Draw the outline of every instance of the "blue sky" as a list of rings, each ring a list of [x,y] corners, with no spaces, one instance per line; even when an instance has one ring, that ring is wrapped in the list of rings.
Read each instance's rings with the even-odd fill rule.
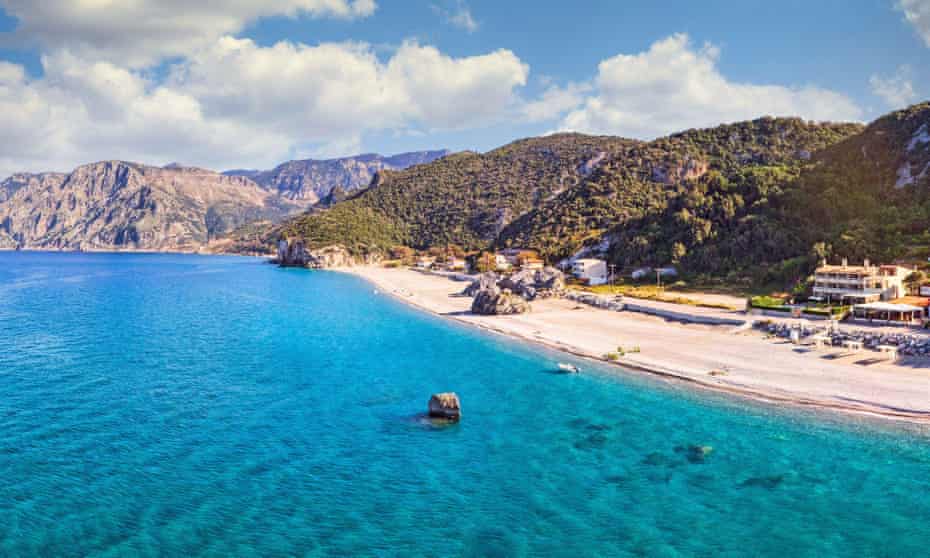
[[[438,148],[486,150],[520,137],[564,130],[613,134],[648,139],[682,129],[772,114],[794,114],[815,120],[867,120],[930,96],[930,0],[687,2],[416,0],[325,0],[217,1],[194,9],[181,0],[138,0],[133,7],[94,0],[48,0],[38,7],[30,0],[0,0],[0,125],[9,132],[0,147],[0,172],[67,168],[93,159],[126,158],[160,165],[174,160],[211,167],[265,167],[287,158]]]

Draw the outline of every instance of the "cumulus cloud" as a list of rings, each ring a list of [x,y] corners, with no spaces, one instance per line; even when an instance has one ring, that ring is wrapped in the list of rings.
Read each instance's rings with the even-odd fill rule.
[[[286,42],[263,48],[250,40],[227,37],[174,67],[167,81],[168,86],[199,99],[210,117],[233,118],[313,137],[330,137],[335,131],[418,126],[429,129],[454,129],[486,123],[501,115],[516,100],[515,88],[525,85],[529,69],[509,50],[500,50],[484,55],[452,59],[433,47],[411,42],[404,42],[386,63],[380,62],[369,45],[358,43],[325,44],[314,47]]]
[[[872,92],[879,97],[891,108],[898,109],[908,105],[917,98],[911,79],[912,70],[908,65],[898,67],[894,75],[887,77],[877,75],[872,75],[869,80]]]
[[[273,130],[252,128],[234,120],[206,118],[199,100],[184,93],[152,84],[139,74],[104,62],[86,62],[67,53],[44,57],[45,78],[30,80],[21,67],[8,64],[0,65],[0,126],[5,132],[0,148],[0,171],[5,176],[17,170],[67,170],[83,162],[115,158],[149,162],[174,160],[180,154],[199,164],[219,164],[227,157],[267,161],[267,151],[286,152],[290,138]]]
[[[561,124],[561,129],[593,133],[613,134],[641,138],[653,138],[689,128],[711,126],[721,123],[755,118],[763,115],[780,116],[797,116],[818,120],[860,120],[862,111],[848,96],[814,86],[794,87],[734,82],[722,75],[717,66],[720,50],[710,44],[696,48],[685,34],[677,34],[653,43],[647,51],[636,54],[622,54],[600,62],[594,84],[594,93],[586,98],[581,106],[567,114]]]
[[[906,21],[912,25],[927,46],[930,47],[930,0],[899,0],[896,5],[896,8],[904,13]]]
[[[458,0],[454,8],[448,9],[438,5],[432,5],[433,11],[439,15],[444,22],[460,28],[470,33],[477,31],[479,27],[479,23],[474,18],[468,5],[462,0]]]
[[[64,170],[91,160],[118,158],[158,163],[176,160],[214,168],[270,166],[295,153],[344,154],[341,149],[358,148],[364,133],[405,129],[426,130],[466,128],[494,122],[511,113],[518,100],[516,89],[525,84],[529,69],[511,51],[501,50],[478,56],[452,58],[429,46],[407,41],[382,63],[369,45],[360,43],[306,45],[283,42],[264,48],[247,39],[224,37],[172,66],[163,80],[153,81],[140,71],[101,61],[89,61],[66,50],[43,57],[44,76],[31,80],[19,65],[0,63],[0,129],[5,130],[0,150],[0,172],[5,175],[16,170]]]
[[[531,122],[551,121],[562,116],[567,112],[578,107],[583,103],[585,94],[592,90],[592,85],[585,83],[570,83],[565,86],[549,85],[538,98],[525,102],[521,108],[522,115],[526,121]]]
[[[89,59],[100,59],[134,67],[150,64],[164,57],[182,56],[211,43],[223,35],[236,33],[249,23],[263,17],[278,16],[294,17],[300,15],[349,19],[370,16],[377,8],[374,0],[145,0],[119,1],[94,0],[0,0],[0,5],[11,15],[19,20],[15,31],[3,35],[7,45],[33,44],[51,52],[63,48]]]

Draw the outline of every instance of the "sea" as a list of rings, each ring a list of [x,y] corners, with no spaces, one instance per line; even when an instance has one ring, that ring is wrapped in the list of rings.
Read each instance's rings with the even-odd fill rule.
[[[354,276],[337,272],[278,268],[256,258],[181,255],[0,252],[0,556],[482,556],[690,556],[727,557],[926,556],[930,550],[930,438],[924,430],[901,423],[778,406],[727,396],[568,356],[472,328],[412,308]],[[457,392],[464,412],[457,424],[435,423],[424,416],[431,393]],[[576,363],[581,374],[558,374],[558,362]]]

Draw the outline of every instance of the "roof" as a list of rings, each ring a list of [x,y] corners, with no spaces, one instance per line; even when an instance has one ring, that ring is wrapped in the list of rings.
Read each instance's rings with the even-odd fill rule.
[[[860,309],[897,312],[922,312],[923,308],[906,304],[899,304],[884,302],[872,302],[874,303],[859,304],[855,305],[855,308]]]
[[[601,259],[591,258],[580,258],[582,259],[578,259],[573,263],[606,263],[606,261]]]
[[[868,275],[877,273],[878,269],[873,267],[855,266],[827,265],[818,267],[815,272],[818,273],[842,273],[864,275]]]

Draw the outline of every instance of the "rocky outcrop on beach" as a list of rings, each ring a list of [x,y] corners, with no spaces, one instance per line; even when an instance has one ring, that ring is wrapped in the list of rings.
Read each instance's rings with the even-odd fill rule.
[[[459,398],[456,393],[452,392],[433,394],[428,403],[428,414],[430,417],[446,419],[456,421],[460,419],[461,415],[461,406]]]
[[[466,296],[473,297],[477,295],[480,291],[496,287],[499,279],[498,275],[494,272],[489,271],[481,274],[468,286],[461,293]]]
[[[278,242],[277,257],[272,261],[283,267],[305,267],[318,269],[354,266],[355,260],[343,246],[335,245],[312,250],[308,249],[302,241],[291,241],[283,239]]]
[[[554,267],[546,267],[540,270],[526,270],[518,272],[506,277],[501,277],[493,272],[484,272],[461,293],[467,296],[476,296],[479,292],[495,287],[508,290],[529,301],[539,298],[546,298],[554,296],[561,296],[565,291],[565,278],[563,273]]]
[[[515,273],[499,281],[497,286],[511,291],[530,301],[539,298],[546,298],[563,295],[565,288],[565,278],[563,273],[554,267],[546,267],[539,270],[526,270]]]
[[[521,314],[530,311],[530,305],[528,301],[521,296],[514,293],[508,289],[504,289],[494,286],[494,287],[483,289],[476,294],[471,307],[471,312],[475,314],[486,315],[504,315]]]

